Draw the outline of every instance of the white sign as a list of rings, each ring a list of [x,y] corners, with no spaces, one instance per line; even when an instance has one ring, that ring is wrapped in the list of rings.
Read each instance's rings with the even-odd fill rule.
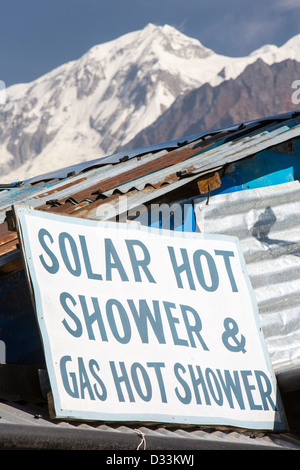
[[[259,429],[271,429],[284,426],[273,373],[261,329],[256,304],[237,238],[181,233],[141,227],[136,224],[122,224],[94,221],[45,213],[21,207],[17,209],[20,236],[34,294],[38,322],[41,332],[57,418],[91,419],[95,420],[227,425]]]

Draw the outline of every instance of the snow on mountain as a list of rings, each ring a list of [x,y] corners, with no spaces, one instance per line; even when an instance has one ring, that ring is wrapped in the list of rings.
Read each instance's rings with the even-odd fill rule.
[[[283,46],[279,47],[272,45],[265,45],[254,51],[249,56],[242,58],[236,58],[229,60],[229,62],[222,71],[222,75],[224,79],[237,78],[245,69],[249,65],[261,58],[266,64],[270,65],[281,62],[287,59],[292,59],[300,62],[300,33],[285,43]],[[214,79],[210,81],[210,85],[217,85],[221,83]]]
[[[77,60],[66,63],[30,83],[14,85],[6,90],[6,102],[0,105],[0,159],[1,183],[21,180],[63,167],[114,153],[116,149],[130,141],[142,130],[154,122],[174,101],[182,93],[197,88],[205,83],[215,86],[230,78],[236,78],[251,63],[260,58],[269,64],[289,58],[300,57],[300,34],[281,47],[265,46],[246,57],[234,58],[219,55],[205,47],[197,40],[186,36],[170,26],[157,26],[150,24],[141,30],[129,33],[112,41],[92,47],[87,53]]]
[[[300,62],[290,59],[269,65],[260,59],[248,65],[240,75],[233,80],[225,80],[216,87],[206,83],[202,86],[180,95],[174,102],[154,123],[137,134],[132,141],[127,143],[125,149],[120,146],[119,151],[127,151],[159,142],[173,140],[214,129],[218,129],[240,123],[274,115],[298,110],[298,103],[293,104],[291,98],[291,85],[296,77],[300,77]]]

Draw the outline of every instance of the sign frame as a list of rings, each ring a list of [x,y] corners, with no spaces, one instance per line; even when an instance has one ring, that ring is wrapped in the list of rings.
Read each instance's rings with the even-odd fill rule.
[[[164,423],[170,423],[194,425],[201,425],[230,426],[249,429],[269,429],[284,430],[286,426],[283,409],[275,377],[262,330],[256,301],[250,280],[248,276],[243,254],[239,244],[238,238],[225,236],[195,233],[169,231],[165,230],[142,226],[133,222],[126,224],[120,224],[112,222],[92,220],[72,217],[39,211],[23,206],[15,206],[14,208],[22,254],[29,286],[32,293],[32,297],[42,340],[46,360],[46,364],[50,382],[54,403],[55,417],[60,419],[92,420],[125,422]],[[155,374],[157,388],[160,393],[161,403],[152,405],[150,399],[150,404],[151,412],[141,412],[141,407],[137,407],[138,411],[134,412],[129,409],[129,404],[120,405],[120,393],[118,392],[119,404],[125,411],[120,412],[120,408],[116,407],[116,411],[101,411],[101,407],[96,409],[80,407],[82,402],[78,408],[64,406],[66,402],[62,398],[62,386],[58,379],[57,364],[55,367],[53,356],[54,350],[57,346],[53,347],[54,341],[54,335],[46,325],[45,318],[51,314],[43,309],[44,297],[44,292],[40,280],[37,275],[36,265],[37,256],[34,252],[34,246],[32,235],[35,229],[31,229],[29,222],[30,218],[32,223],[36,221],[37,227],[41,221],[41,226],[49,227],[49,223],[53,228],[57,222],[62,226],[67,227],[71,230],[80,227],[82,234],[85,229],[87,231],[100,230],[115,234],[120,232],[132,235],[140,235],[142,240],[151,239],[155,239],[158,244],[165,240],[171,244],[174,242],[174,246],[178,246],[179,241],[184,241],[192,244],[196,242],[208,243],[216,243],[220,247],[222,243],[228,244],[235,249],[235,252],[238,256],[239,269],[243,274],[243,282],[249,297],[248,302],[251,307],[253,318],[253,328],[256,329],[257,337],[255,337],[254,343],[259,345],[260,351],[259,350],[260,360],[264,360],[265,366],[265,371],[259,376],[261,389],[269,384],[261,380],[262,374],[267,372],[274,396],[274,401],[276,408],[272,414],[272,418],[266,413],[267,418],[259,419],[252,419],[247,417],[243,417],[243,413],[229,413],[229,409],[223,414],[218,412],[222,407],[218,406],[214,403],[212,408],[214,412],[201,413],[202,410],[208,410],[209,406],[199,408],[199,414],[195,413],[195,403],[191,406],[192,412],[182,413],[183,395],[188,393],[188,388],[185,388],[183,377],[183,369],[177,368],[177,396],[180,396],[181,413],[170,413],[170,405],[167,409],[167,412],[163,411],[163,394],[166,381],[162,376],[163,371],[162,366],[157,366],[158,362],[153,362],[151,371]],[[246,393],[251,395],[254,386],[249,379],[250,371],[247,377],[247,372],[245,369],[244,374],[244,386],[247,382],[248,389]],[[229,278],[229,258],[223,255],[224,273],[227,269],[228,281],[233,282]],[[197,362],[192,362],[190,370],[194,373],[200,371],[200,367],[197,366]],[[214,374],[213,368],[207,367],[205,370],[208,379],[209,373],[211,379]],[[136,366],[135,375],[136,383],[138,383],[137,374],[143,375],[142,366],[140,369]],[[225,320],[224,322],[224,332],[228,332],[235,326],[232,324],[225,328]],[[266,405],[266,391],[260,390]],[[174,409],[178,403],[172,396],[172,405]],[[217,392],[211,384],[211,393],[216,396]],[[115,368],[114,375],[115,385],[117,389],[116,377],[118,375]],[[147,395],[147,390],[141,391],[139,397]],[[203,405],[204,397],[198,399],[198,404]],[[173,317],[169,317],[169,323],[171,318],[174,326],[177,321]],[[250,397],[252,401],[254,409],[259,406],[254,403],[254,399]],[[243,338],[242,332],[236,332],[240,338]],[[203,340],[202,349],[205,350],[205,340]],[[144,400],[144,406],[147,405],[148,398]],[[181,290],[183,297],[186,289]],[[64,305],[67,312],[67,301]],[[105,380],[102,389],[104,394]],[[201,339],[199,335],[200,328],[198,334],[199,343]],[[178,342],[183,341],[177,336]],[[188,326],[192,329],[191,322]],[[137,360],[134,364],[140,364]],[[65,227],[65,233],[70,233],[68,232]],[[118,386],[120,392],[120,381]],[[269,398],[269,405],[271,402],[271,398]],[[119,343],[122,342],[119,336]],[[180,381],[181,389],[178,386]],[[104,351],[104,341],[102,345]],[[67,353],[66,357],[71,357]],[[39,255],[41,258],[41,249]],[[196,379],[194,375],[194,384]],[[190,384],[190,390],[193,388]],[[190,362],[193,360],[189,357]],[[231,286],[233,292],[233,284]],[[207,308],[211,308],[208,304]],[[74,331],[74,323],[72,326]],[[123,347],[123,355],[125,350]],[[113,391],[110,387],[109,391]]]

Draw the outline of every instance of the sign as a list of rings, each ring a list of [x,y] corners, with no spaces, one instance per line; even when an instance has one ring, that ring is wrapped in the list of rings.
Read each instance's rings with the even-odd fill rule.
[[[86,419],[113,421],[153,422],[235,426],[259,429],[283,428],[283,421],[274,378],[260,325],[256,304],[237,238],[183,233],[147,228],[134,223],[122,224],[95,221],[57,215],[19,207],[16,211],[21,243],[35,302],[38,323],[41,333],[57,418]]]

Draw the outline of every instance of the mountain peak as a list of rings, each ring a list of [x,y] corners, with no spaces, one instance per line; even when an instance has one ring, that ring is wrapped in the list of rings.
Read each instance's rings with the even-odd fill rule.
[[[288,54],[290,50],[293,55],[293,57],[290,57],[296,60],[299,60],[300,54],[300,34],[297,34],[286,42],[283,46],[280,47],[280,51],[281,50],[283,54]]]
[[[289,39],[289,40],[281,46],[271,45],[273,44],[264,45],[251,53],[249,57],[253,57],[257,58],[260,57],[264,59],[266,63],[272,64],[270,63],[281,61],[287,58],[291,59],[298,60],[300,56],[300,34],[299,34]]]
[[[98,57],[109,54],[113,56],[116,54],[118,57],[131,51],[132,55],[140,50],[145,59],[148,53],[159,56],[162,54],[174,55],[186,59],[198,58],[202,59],[214,54],[210,49],[203,46],[199,40],[187,36],[174,27],[167,24],[163,25],[156,25],[152,23],[148,23],[143,29],[127,33],[111,41],[101,44],[95,46],[88,52],[90,56]]]
[[[150,23],[140,32],[144,35],[151,34],[151,39],[158,43],[166,52],[185,58],[205,58],[209,55],[214,54],[211,50],[202,45],[200,41],[190,37],[181,32],[173,26],[166,24],[162,26],[157,26],[151,23]]]
[[[263,45],[263,46],[253,51],[250,55],[251,56],[260,57],[263,55],[271,53],[275,53],[278,51],[278,47],[276,45],[268,44],[267,45]]]

